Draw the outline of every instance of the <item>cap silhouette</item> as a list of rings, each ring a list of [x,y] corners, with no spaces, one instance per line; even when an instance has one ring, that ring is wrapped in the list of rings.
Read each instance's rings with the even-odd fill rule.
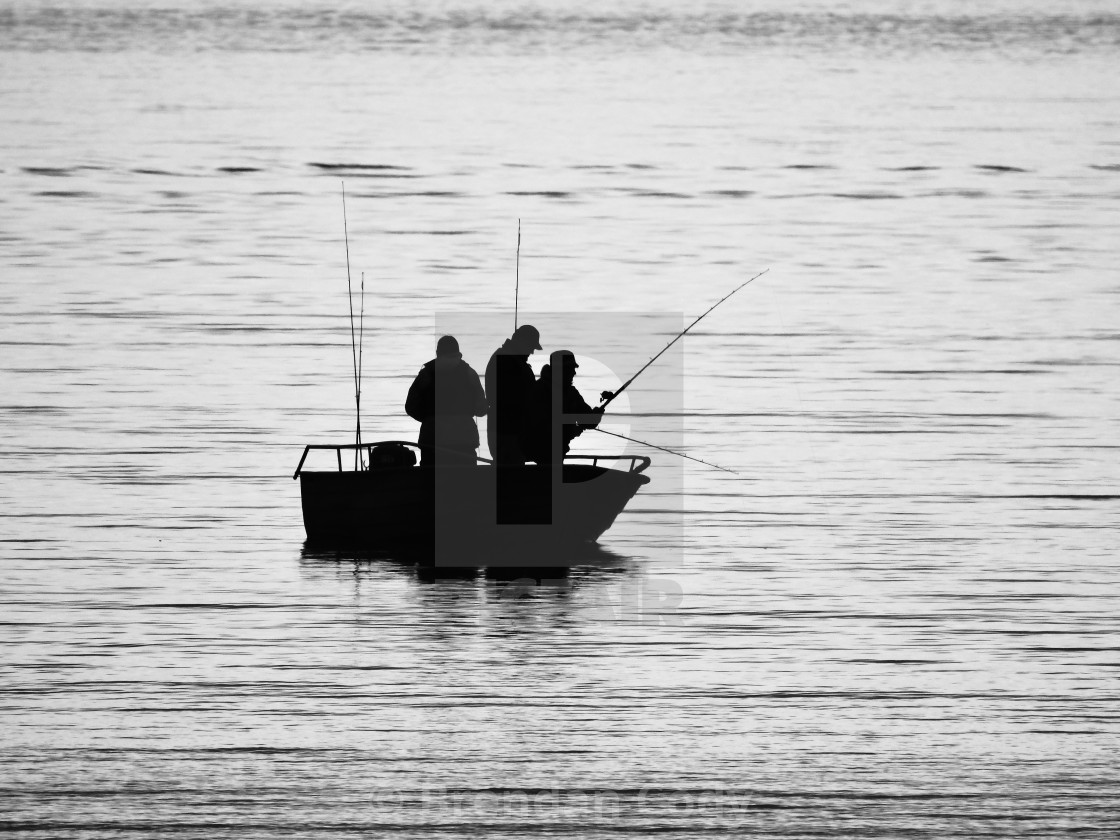
[[[522,325],[516,329],[513,334],[513,338],[536,350],[542,349],[539,331],[534,326],[528,325]]]

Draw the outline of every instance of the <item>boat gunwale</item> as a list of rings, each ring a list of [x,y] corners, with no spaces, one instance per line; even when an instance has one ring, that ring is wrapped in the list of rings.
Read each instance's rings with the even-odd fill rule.
[[[308,472],[324,473],[369,472],[369,468],[362,470],[343,470],[342,465],[342,451],[367,450],[367,457],[371,457],[372,449],[377,446],[389,444],[397,444],[407,446],[420,451],[419,445],[413,441],[391,440],[380,440],[366,443],[336,444],[306,444],[305,448],[292,478],[297,479],[301,475],[306,458],[312,450],[323,451],[336,450],[338,470],[317,470]],[[648,456],[640,455],[620,455],[578,454],[565,456],[564,462],[577,461],[591,461],[590,466],[599,466],[599,460],[620,461],[630,461],[629,469],[624,472],[638,474],[643,473],[652,463]],[[494,465],[494,461],[476,454],[477,462],[488,465]]]

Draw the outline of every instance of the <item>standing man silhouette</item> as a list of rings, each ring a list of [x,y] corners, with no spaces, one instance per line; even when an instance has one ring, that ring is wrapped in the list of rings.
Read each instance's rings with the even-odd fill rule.
[[[490,451],[496,466],[523,466],[526,460],[521,444],[522,427],[530,398],[537,379],[527,359],[536,350],[542,349],[538,330],[530,325],[522,325],[492,355],[485,370],[485,384],[489,405],[487,434]]]
[[[410,417],[421,422],[418,444],[421,449],[421,466],[470,466],[475,464],[480,441],[475,418],[487,414],[487,400],[477,373],[463,360],[457,340],[451,336],[442,336],[437,343],[436,358],[425,364],[410,387],[404,408]]]

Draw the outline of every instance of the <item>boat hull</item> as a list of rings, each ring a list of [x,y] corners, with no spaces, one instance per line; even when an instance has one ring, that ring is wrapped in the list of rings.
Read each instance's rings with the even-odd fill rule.
[[[582,464],[565,464],[562,471],[535,465],[508,468],[470,466],[430,469],[408,466],[353,471],[299,472],[304,522],[309,544],[359,546],[365,548],[406,547],[423,551],[440,564],[478,564],[480,549],[485,551],[487,565],[524,563],[528,551],[597,542],[648,478],[642,474]]]

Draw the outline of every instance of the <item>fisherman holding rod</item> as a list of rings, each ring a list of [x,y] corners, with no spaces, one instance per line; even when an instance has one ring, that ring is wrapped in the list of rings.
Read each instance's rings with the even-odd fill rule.
[[[606,408],[663,354],[717,307],[767,271],[764,270],[741,284],[711,306],[669,342],[616,391],[602,391],[600,405],[594,408],[588,405],[574,384],[574,377],[579,366],[573,353],[567,350],[551,353],[550,364],[543,367],[540,379],[533,388],[522,427],[520,441],[526,458],[539,464],[559,464],[569,452],[572,441],[585,430],[598,428]],[[665,451],[728,472],[732,471],[699,459],[612,432],[604,433]]]
[[[550,362],[542,368],[540,380],[536,383],[530,397],[521,440],[526,456],[539,464],[560,464],[569,451],[571,442],[585,430],[597,427],[602,417],[604,406],[591,408],[574,385],[574,377],[579,366],[573,353],[567,349],[551,353]],[[609,392],[603,392],[603,400],[614,396]]]

